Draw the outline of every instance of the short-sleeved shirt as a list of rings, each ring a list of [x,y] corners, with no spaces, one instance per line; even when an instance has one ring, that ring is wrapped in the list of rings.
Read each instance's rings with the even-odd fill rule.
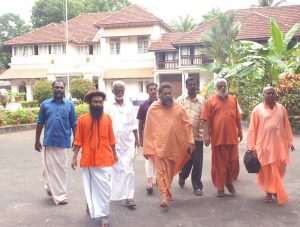
[[[93,120],[91,114],[87,113],[79,118],[77,128],[76,137],[74,143],[78,147],[82,148],[82,153],[80,161],[80,167],[89,167],[93,166],[98,167],[105,167],[114,165],[115,160],[113,156],[113,152],[111,146],[115,144],[115,139],[111,119],[108,115],[104,113],[99,121],[94,120],[93,129],[92,124]]]
[[[149,108],[153,102],[153,101],[149,99],[145,101],[140,105],[137,115],[137,119],[140,120],[144,121],[143,124],[142,128],[142,132],[143,134],[145,122],[147,113]]]
[[[42,102],[38,116],[37,123],[44,125],[44,139],[43,146],[52,146],[57,147],[70,148],[71,144],[71,131],[72,127],[77,125],[77,119],[75,114],[74,105],[68,99],[64,99],[58,104],[53,97],[49,99]]]
[[[238,128],[237,123],[240,119],[240,111],[239,113],[236,97],[229,95],[224,99],[216,95],[206,101],[204,110],[201,116],[201,119],[209,122],[209,131],[211,138],[211,142],[212,146],[224,145],[228,144],[238,144]]]
[[[200,117],[203,111],[205,101],[204,98],[197,94],[195,98],[191,99],[189,95],[183,95],[177,98],[177,102],[181,104],[187,113],[191,121],[193,128],[193,133],[195,141],[203,141],[203,126]]]

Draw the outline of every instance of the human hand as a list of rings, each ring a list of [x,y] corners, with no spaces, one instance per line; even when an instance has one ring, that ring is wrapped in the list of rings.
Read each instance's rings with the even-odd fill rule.
[[[35,150],[39,152],[43,151],[42,150],[42,146],[40,142],[38,140],[35,144]]]
[[[242,130],[239,130],[238,133],[239,141],[240,143],[243,139],[243,137]]]
[[[207,148],[210,144],[210,137],[208,136],[206,137],[204,137],[204,143],[206,147],[207,145]]]
[[[77,162],[77,156],[74,155],[72,159],[72,161],[71,166],[73,170],[76,170],[78,160]]]
[[[295,149],[293,145],[291,145],[291,150],[292,152],[296,150]]]

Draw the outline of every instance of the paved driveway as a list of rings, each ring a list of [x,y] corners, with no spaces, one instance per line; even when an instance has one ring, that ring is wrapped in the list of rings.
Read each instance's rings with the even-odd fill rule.
[[[197,197],[193,195],[191,183],[188,181],[185,188],[179,188],[176,176],[172,185],[175,199],[168,210],[162,210],[158,205],[160,197],[157,188],[152,196],[147,196],[145,189],[145,175],[143,157],[139,154],[135,162],[136,184],[136,194],[137,210],[129,210],[118,202],[113,202],[111,208],[111,226],[159,227],[188,226],[231,226],[300,226],[300,137],[295,135],[296,151],[291,156],[292,162],[288,168],[284,183],[291,199],[284,207],[276,204],[267,204],[262,201],[264,195],[257,186],[255,175],[246,173],[241,161],[241,169],[238,181],[235,183],[238,194],[234,197],[227,194],[224,198],[215,198],[215,190],[210,179],[210,148],[205,148],[203,173],[204,193],[203,197]],[[90,220],[85,211],[85,201],[80,174],[80,170],[74,171],[69,168],[69,187],[70,201],[68,205],[62,206],[54,206],[52,200],[47,197],[43,189],[44,180],[41,175],[42,171],[41,158],[40,154],[33,150],[35,130],[0,135],[0,183],[1,187],[0,214],[0,226],[98,226],[99,222]],[[240,147],[241,159],[245,150],[245,140]]]

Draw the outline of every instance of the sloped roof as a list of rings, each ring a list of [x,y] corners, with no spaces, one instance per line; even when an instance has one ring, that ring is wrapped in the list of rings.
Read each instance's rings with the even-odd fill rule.
[[[61,24],[53,23],[51,23],[47,25],[30,32],[24,34],[15,38],[9,40],[4,43],[6,45],[31,44],[36,43],[56,43],[63,42],[65,39],[64,31],[61,26]]]
[[[236,14],[234,19],[237,23],[238,20],[242,25],[241,30],[236,39],[243,40],[252,39],[263,40],[270,38],[270,19],[273,17],[276,21],[283,32],[285,33],[296,23],[300,23],[300,5],[291,5],[289,6],[282,6],[264,7],[244,9],[235,10]],[[178,39],[174,43],[175,45],[190,44],[198,43],[202,41],[205,32],[209,30],[214,23],[216,23],[216,20],[211,20],[185,35]],[[300,29],[296,32],[295,36],[300,36]]]
[[[97,32],[97,28],[93,25],[97,21],[103,19],[111,15],[113,13],[101,12],[99,13],[84,13],[72,19],[68,20],[68,31],[69,41],[80,44],[81,43],[88,43],[92,42]],[[18,37],[12,39],[5,42],[5,45],[31,44],[46,43],[60,43],[65,42],[65,23],[51,23],[28,33],[26,33]]]
[[[98,27],[107,28],[130,27],[133,26],[144,26],[156,24],[159,24],[166,28],[169,31],[173,32],[173,30],[166,24],[163,21],[141,7],[135,4],[127,7],[119,11],[104,19],[98,21],[94,24]]]
[[[177,49],[171,44],[175,41],[187,33],[165,33],[167,34],[163,34],[159,40],[155,41],[151,41],[149,48],[149,51],[173,51]]]

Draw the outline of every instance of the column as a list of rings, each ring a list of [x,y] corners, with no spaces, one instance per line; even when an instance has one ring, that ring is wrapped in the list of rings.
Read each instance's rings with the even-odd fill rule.
[[[106,90],[105,83],[103,77],[104,76],[99,76],[98,79],[98,90],[102,91],[107,92]]]
[[[182,72],[182,94],[186,94],[187,93],[185,83],[185,81],[188,77],[188,73],[186,72]]]
[[[33,99],[32,86],[30,85],[26,85],[26,100],[28,101],[32,101]]]

